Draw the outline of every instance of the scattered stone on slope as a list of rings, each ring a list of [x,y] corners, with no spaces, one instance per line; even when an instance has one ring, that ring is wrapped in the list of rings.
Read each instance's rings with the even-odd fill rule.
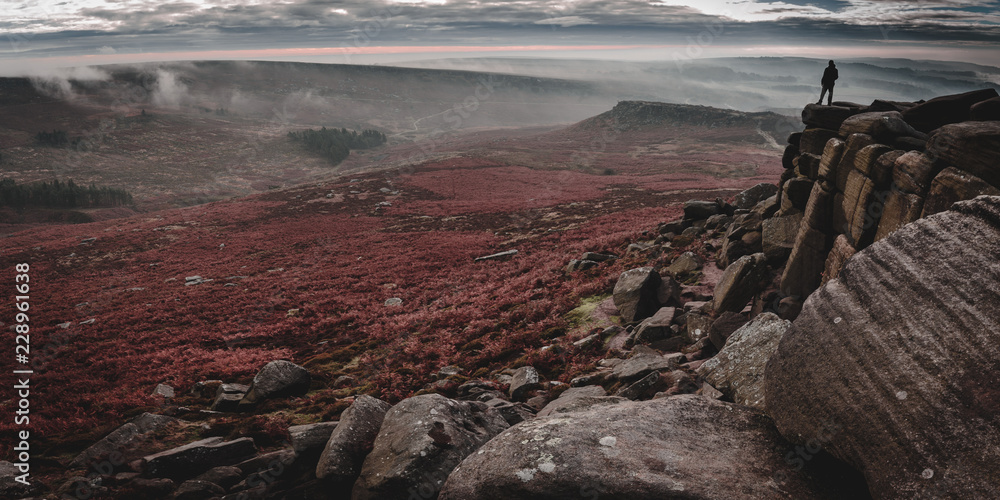
[[[636,344],[647,344],[668,338],[675,333],[670,329],[677,312],[677,308],[671,307],[662,307],[654,315],[642,321],[632,332],[629,340],[626,345],[629,346]]]
[[[702,268],[703,264],[702,259],[692,252],[684,252],[679,256],[668,266],[667,270],[671,275],[676,276],[692,273]]]
[[[734,332],[717,355],[703,363],[698,369],[698,373],[703,376],[707,382],[737,403],[766,411],[766,404],[764,388],[764,373],[767,361],[776,349],[778,342],[791,323],[772,313],[763,313]]]
[[[622,388],[616,392],[615,396],[632,400],[648,399],[658,392],[669,387],[673,381],[669,375],[665,376],[658,371],[654,371],[635,382]]]
[[[708,337],[714,346],[718,349],[722,349],[731,335],[740,328],[749,322],[748,318],[742,314],[730,311],[727,311],[720,314],[718,318],[711,322],[708,331]]]
[[[684,203],[684,220],[694,221],[704,220],[714,215],[723,213],[722,207],[715,201],[693,200]]]
[[[529,392],[541,388],[541,379],[537,370],[531,366],[524,366],[515,370],[512,376],[509,389],[509,394],[512,400],[517,401],[523,401]]]
[[[234,412],[238,410],[239,404],[249,390],[250,386],[243,384],[223,383],[218,386],[215,399],[210,410],[224,412]]]
[[[215,467],[196,477],[195,480],[207,481],[218,485],[227,490],[238,483],[243,479],[243,473],[239,468],[232,466],[220,466]]]
[[[907,499],[929,493],[938,498],[986,498],[994,496],[1000,480],[1000,426],[1000,393],[995,389],[1000,363],[1000,197],[984,197],[954,205],[953,209],[910,224],[853,256],[837,278],[808,298],[800,315],[783,337],[765,372],[767,408],[783,435],[801,444],[823,435],[827,451],[864,471],[874,498]]]
[[[614,288],[613,296],[614,302],[623,320],[627,323],[635,322],[650,316],[658,310],[660,305],[656,295],[661,282],[660,275],[651,267],[643,267],[626,271],[621,274]]]
[[[608,254],[593,252],[586,252],[581,256],[581,260],[587,260],[597,262],[603,262],[610,261],[618,259],[618,256],[613,254]]]
[[[571,272],[582,271],[594,268],[600,264],[596,261],[590,260],[583,260],[573,259],[567,264],[566,269],[567,272]]]
[[[649,348],[641,348],[637,347],[634,352],[633,356],[615,365],[610,375],[611,378],[628,382],[638,379],[645,376],[654,371],[671,371],[675,369],[679,366],[679,361],[684,355],[677,353],[666,355],[661,355]]]
[[[248,391],[239,404],[240,407],[249,407],[268,399],[296,396],[301,396],[308,392],[311,380],[310,374],[306,369],[287,360],[277,360],[267,363],[255,376]]]
[[[361,475],[354,486],[352,498],[356,500],[406,498],[416,495],[420,498],[435,498],[451,472],[463,459],[509,426],[498,413],[481,402],[454,401],[437,394],[429,394],[409,398],[392,407],[386,415],[372,451],[365,460]]]
[[[211,482],[199,480],[189,480],[182,483],[174,493],[173,500],[207,500],[214,497],[218,497],[226,493],[225,489],[218,485]]]
[[[152,396],[158,396],[164,398],[171,399],[175,397],[175,391],[173,387],[169,385],[160,383],[155,388],[152,393]]]
[[[593,498],[620,500],[655,500],[681,498],[696,500],[749,498],[758,499],[794,498],[798,499],[849,498],[845,492],[824,492],[807,477],[785,462],[785,455],[793,451],[777,434],[768,418],[758,410],[693,395],[680,395],[675,397],[594,407],[586,410],[538,418],[508,429],[464,460],[448,479],[439,497],[443,500],[507,500],[515,497],[542,500]]]
[[[726,268],[716,287],[713,302],[714,310],[720,312],[728,311],[739,312],[745,307],[752,297],[761,291],[761,282],[767,278],[767,266],[766,257],[762,252],[748,256],[742,257]]]
[[[536,416],[541,417],[559,413],[565,413],[582,410],[598,404],[613,404],[624,401],[626,399],[609,396],[604,388],[598,385],[589,385],[581,387],[572,387],[560,394],[558,398],[548,403]]]

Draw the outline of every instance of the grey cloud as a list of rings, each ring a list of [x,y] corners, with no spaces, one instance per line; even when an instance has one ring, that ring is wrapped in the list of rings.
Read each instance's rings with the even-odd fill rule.
[[[710,25],[723,27],[717,43],[732,45],[755,43],[868,43],[883,41],[883,34],[875,26],[891,27],[893,41],[991,43],[1000,42],[1000,27],[980,24],[982,19],[999,19],[995,1],[971,0],[935,0],[923,2],[902,2],[891,0],[790,0],[768,11],[789,16],[773,22],[738,22],[705,15],[688,7],[655,5],[645,0],[610,1],[584,0],[568,4],[554,0],[505,3],[453,0],[441,5],[401,4],[384,1],[345,0],[341,1],[301,0],[288,3],[243,5],[177,3],[157,4],[151,2],[144,8],[131,11],[108,9],[83,9],[62,21],[56,16],[44,21],[55,31],[31,37],[31,43],[18,50],[18,55],[98,53],[101,47],[114,47],[118,53],[149,51],[346,46],[362,32],[377,32],[370,45],[420,44],[614,44],[618,43],[657,44],[684,43]],[[108,22],[105,30],[59,30],[61,24],[82,18]],[[793,5],[815,5],[835,12],[825,17],[796,17]],[[0,20],[0,28],[12,33],[25,23]],[[333,9],[343,9],[347,14],[333,13]],[[0,47],[0,54],[12,52]]]

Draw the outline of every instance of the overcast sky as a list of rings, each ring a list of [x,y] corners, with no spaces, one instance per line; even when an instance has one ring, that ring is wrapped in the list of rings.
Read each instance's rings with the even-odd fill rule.
[[[0,63],[9,69],[34,64],[76,64],[173,59],[278,59],[347,62],[386,61],[471,54],[564,56],[659,59],[721,55],[801,55],[823,57],[871,56],[963,60],[1000,66],[1000,0],[935,0],[904,2],[887,0],[739,1],[726,0],[576,1],[554,0],[358,0],[336,1],[314,0],[246,1],[223,0],[108,0],[20,1],[0,0],[0,28],[7,40],[0,40]]]

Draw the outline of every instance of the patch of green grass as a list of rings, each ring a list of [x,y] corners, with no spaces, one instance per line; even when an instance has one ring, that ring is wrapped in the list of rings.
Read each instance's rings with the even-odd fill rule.
[[[581,326],[590,322],[593,312],[597,309],[598,305],[612,295],[610,294],[603,294],[584,298],[579,306],[566,313],[564,318],[572,329]]]

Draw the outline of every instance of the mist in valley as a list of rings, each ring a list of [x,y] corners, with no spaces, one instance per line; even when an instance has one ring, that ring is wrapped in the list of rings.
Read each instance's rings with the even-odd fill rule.
[[[638,100],[697,105],[747,112],[771,111],[787,117],[785,128],[770,131],[769,141],[777,145],[788,130],[797,129],[801,107],[817,99],[825,60],[779,57],[757,58],[679,59],[656,62],[514,58],[472,58],[417,61],[395,66],[249,61],[200,61],[97,66],[38,71],[20,78],[0,78],[0,169],[5,177],[25,183],[58,178],[131,189],[146,209],[193,204],[272,189],[361,170],[407,168],[414,163],[471,147],[486,151],[490,142],[556,130],[609,111],[620,101]],[[899,59],[837,60],[840,73],[834,100],[868,103],[875,99],[913,101],[988,87],[999,88],[1000,69],[964,63],[914,61]],[[321,127],[379,131],[389,139],[385,147],[355,152],[336,166],[308,154],[290,140],[287,133]],[[65,148],[38,147],[38,132],[64,129],[73,145]],[[521,162],[534,161],[528,145]]]

